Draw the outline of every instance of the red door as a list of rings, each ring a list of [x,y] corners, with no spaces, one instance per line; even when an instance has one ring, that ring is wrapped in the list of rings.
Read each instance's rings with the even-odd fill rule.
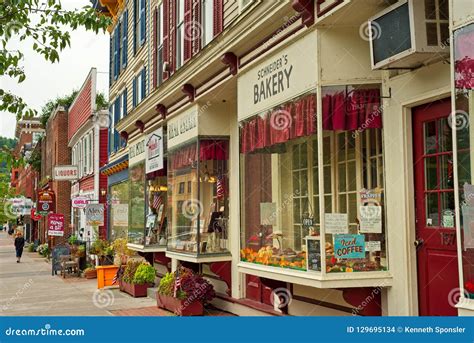
[[[454,221],[454,189],[452,139],[451,128],[448,121],[448,117],[451,111],[451,104],[449,99],[417,107],[413,111],[414,168],[415,180],[416,236],[418,275],[419,309],[420,315],[458,315],[453,302],[453,294],[459,286],[456,244],[456,237]]]

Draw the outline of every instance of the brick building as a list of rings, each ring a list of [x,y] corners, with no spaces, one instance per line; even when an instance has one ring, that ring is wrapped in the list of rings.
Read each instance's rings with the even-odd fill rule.
[[[64,108],[59,106],[53,112],[47,122],[45,136],[41,141],[41,157],[42,161],[41,176],[37,190],[49,190],[55,192],[55,206],[52,212],[63,214],[65,222],[65,231],[63,237],[55,237],[50,244],[55,245],[67,239],[70,235],[70,193],[71,189],[69,181],[54,181],[52,178],[54,167],[61,165],[69,165],[71,161],[71,150],[68,146],[68,113]],[[46,242],[51,239],[47,234],[47,217],[43,217],[40,221],[40,233],[39,237],[42,242]]]

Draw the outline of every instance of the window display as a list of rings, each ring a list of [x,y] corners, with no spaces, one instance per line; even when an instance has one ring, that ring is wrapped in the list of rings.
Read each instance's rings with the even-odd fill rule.
[[[227,231],[228,215],[228,177],[227,173],[228,153],[228,140],[219,138],[212,139],[208,138],[194,141],[178,148],[169,151],[168,164],[168,190],[169,222],[168,229],[169,233],[168,250],[197,254],[211,254],[228,253],[228,235]]]
[[[145,231],[145,245],[155,245],[166,246],[167,242],[167,236],[166,232],[167,226],[167,193],[166,176],[158,177],[148,180],[147,194],[148,202],[147,215]]]
[[[307,271],[341,272],[385,270],[386,266],[383,214],[383,169],[381,120],[378,105],[380,100],[378,86],[351,86],[323,88],[323,131],[320,138],[317,134],[316,94],[307,94],[241,123],[241,185],[242,191],[241,206],[242,244],[241,257],[243,261],[278,267]],[[325,228],[325,240],[321,239],[322,221]],[[318,147],[318,138],[322,140],[322,147]]]
[[[109,190],[110,198],[110,240],[113,241],[119,238],[127,238],[128,232],[128,222],[129,190],[129,181],[124,181],[110,186]]]
[[[145,241],[145,234],[144,230],[145,226],[145,206],[146,202],[145,195],[145,162],[141,162],[130,168],[130,190],[129,213],[128,243],[144,245]]]
[[[473,127],[470,123],[470,119],[474,110],[474,23],[461,29],[455,31],[454,41],[455,77],[455,90],[456,96],[455,101],[456,111],[450,119],[451,127],[454,123],[455,134],[457,145],[457,157],[458,189],[460,208],[460,230],[462,246],[462,278],[463,282],[464,296],[469,298],[474,299],[474,185],[474,178],[472,172],[471,144],[473,141],[474,134]]]

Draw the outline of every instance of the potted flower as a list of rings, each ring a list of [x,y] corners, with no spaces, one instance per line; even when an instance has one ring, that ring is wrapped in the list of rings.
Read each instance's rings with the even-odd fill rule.
[[[127,246],[127,239],[123,238],[119,238],[115,240],[114,241],[111,245],[115,254],[114,264],[118,265],[122,265],[127,264],[128,258],[134,255],[135,253],[134,251],[129,249]]]
[[[134,297],[143,297],[147,296],[147,289],[153,286],[156,274],[154,268],[151,264],[146,261],[134,260],[129,260],[124,270],[123,275],[119,279],[119,284],[120,290],[129,294]]]
[[[84,277],[87,279],[93,279],[97,278],[97,271],[94,266],[90,265],[84,271]]]
[[[173,312],[178,315],[185,316],[196,316],[203,315],[204,309],[204,305],[211,301],[215,296],[214,287],[199,274],[195,274],[192,270],[183,267],[172,273],[168,273],[161,279],[157,293],[157,306]]]

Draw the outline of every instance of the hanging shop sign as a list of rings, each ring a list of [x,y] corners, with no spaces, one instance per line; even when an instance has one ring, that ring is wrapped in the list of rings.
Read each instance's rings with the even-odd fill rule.
[[[89,198],[84,196],[76,196],[71,199],[72,206],[73,208],[84,209],[89,203]]]
[[[365,235],[349,234],[345,234],[343,235],[335,235],[334,242],[334,254],[335,258],[348,259],[356,259],[365,258]]]
[[[343,234],[348,233],[348,214],[346,213],[326,213],[324,217],[325,223],[325,230],[326,234]]]
[[[60,181],[73,181],[78,179],[78,166],[72,165],[64,165],[60,166],[56,166],[54,167],[53,176],[53,180]]]
[[[112,209],[112,225],[116,227],[128,227],[128,204],[113,204]]]
[[[31,219],[35,221],[38,221],[43,217],[39,214],[38,214],[35,208],[32,208],[30,213]]]
[[[317,71],[316,57],[317,43],[315,32],[311,32],[295,42],[282,48],[269,56],[253,68],[242,74],[238,79],[238,116],[239,121],[260,113],[276,105],[281,104],[316,87]]]
[[[161,127],[156,130],[148,135],[146,139],[145,154],[146,152],[146,173],[150,173],[159,170],[163,169],[163,156],[164,152],[163,145],[163,128]]]
[[[39,191],[38,194],[37,207],[37,212],[42,215],[47,215],[49,212],[54,211],[55,205],[55,195],[53,191],[48,190],[46,191]]]
[[[64,215],[62,214],[58,214],[50,213],[48,216],[48,235],[51,236],[64,236]]]
[[[23,197],[19,198],[14,198],[8,199],[8,203],[10,204],[10,210],[11,214],[18,216],[25,215],[30,215],[31,211],[33,207],[33,203],[31,199]]]
[[[178,145],[198,136],[198,123],[199,107],[196,105],[190,108],[177,116],[171,119],[168,123],[167,128],[167,132],[168,148]]]
[[[91,226],[103,226],[104,224],[104,204],[89,204],[85,206],[86,220],[86,225]]]
[[[145,139],[142,139],[137,142],[133,144],[130,145],[129,152],[129,164],[130,166],[138,163],[143,161],[145,158]]]

